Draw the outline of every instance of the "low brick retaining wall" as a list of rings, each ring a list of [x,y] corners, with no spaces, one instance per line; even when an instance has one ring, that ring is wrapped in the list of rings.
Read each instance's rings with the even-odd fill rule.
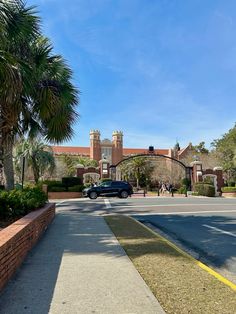
[[[230,197],[236,197],[236,192],[223,192],[222,195],[222,197],[227,197],[225,198]]]
[[[48,198],[51,199],[65,199],[78,198],[82,197],[82,193],[80,192],[48,192]]]
[[[38,240],[41,235],[47,228],[47,227],[53,219],[55,215],[55,204],[47,204],[43,208],[34,211],[28,214],[1,231],[0,232],[0,290],[1,290],[21,264],[29,251],[34,245]]]

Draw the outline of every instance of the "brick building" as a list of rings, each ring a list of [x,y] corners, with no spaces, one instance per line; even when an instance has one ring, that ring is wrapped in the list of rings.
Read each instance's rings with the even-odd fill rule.
[[[68,155],[76,157],[78,156],[87,157],[99,161],[99,167],[95,168],[77,167],[77,176],[83,177],[84,179],[88,176],[95,176],[94,181],[98,181],[98,178],[109,177],[109,172],[108,167],[103,169],[104,162],[110,165],[115,165],[122,160],[128,157],[140,154],[146,154],[150,152],[148,146],[145,148],[123,148],[123,133],[120,131],[114,131],[112,134],[112,139],[105,139],[101,140],[101,135],[99,130],[90,130],[90,147],[53,146],[51,147],[57,160],[62,155]],[[203,170],[201,161],[195,161],[191,166],[192,170],[191,175],[192,183],[201,181],[207,176],[213,178],[214,184],[218,194],[223,183],[222,172],[221,168],[217,167],[213,169],[209,169]],[[191,142],[187,147],[181,149],[177,143],[174,148],[160,149],[154,149],[153,153],[173,158],[182,162],[187,166],[190,166],[186,159],[193,149]],[[165,160],[168,169],[172,171],[174,176],[177,176],[176,168],[171,169],[174,166],[169,158]]]
[[[123,133],[120,131],[114,131],[112,134],[112,139],[105,139],[101,140],[101,135],[99,130],[90,130],[90,146],[88,147],[57,146],[52,146],[53,151],[56,157],[65,154],[76,156],[81,156],[90,158],[98,161],[102,159],[107,159],[110,165],[116,165],[120,161],[129,156],[140,154],[145,154],[148,150],[148,146],[144,148],[123,148]],[[178,149],[169,148],[165,149],[154,149],[154,153],[164,155],[169,157],[173,157],[181,161],[191,149],[191,143],[186,148],[182,149],[178,148]]]

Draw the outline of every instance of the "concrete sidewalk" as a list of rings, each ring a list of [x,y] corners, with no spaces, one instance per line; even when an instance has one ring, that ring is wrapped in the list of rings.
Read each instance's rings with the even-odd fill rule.
[[[42,314],[51,313],[56,314],[71,313],[79,313],[120,314],[127,313],[144,314],[153,314],[164,313],[158,302],[149,289],[121,247],[101,216],[84,215],[75,210],[67,211],[65,207],[60,210],[51,226],[41,240],[28,256],[22,266],[0,296],[0,314]]]

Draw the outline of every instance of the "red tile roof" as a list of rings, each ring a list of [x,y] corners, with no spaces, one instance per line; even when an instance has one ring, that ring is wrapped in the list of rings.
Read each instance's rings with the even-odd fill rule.
[[[127,155],[136,154],[145,154],[149,151],[148,150],[147,148],[123,148],[123,155]],[[170,152],[169,151],[168,149],[156,149],[154,150],[156,154],[159,154],[166,155]]]
[[[83,147],[63,146],[51,146],[54,154],[58,155],[62,154],[81,155],[89,156],[90,154],[90,147]],[[145,148],[123,148],[123,155],[125,156],[135,154],[144,154],[148,152],[149,151]],[[168,149],[156,149],[154,150],[156,154],[168,155],[169,151]]]
[[[65,154],[80,155],[84,155],[89,156],[90,154],[90,147],[80,147],[62,146],[52,146],[52,151],[53,149],[54,154]]]

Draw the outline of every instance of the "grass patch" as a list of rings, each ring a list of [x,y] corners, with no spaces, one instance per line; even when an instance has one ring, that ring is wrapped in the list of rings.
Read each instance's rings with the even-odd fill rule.
[[[230,288],[202,269],[190,258],[182,254],[170,245],[162,238],[130,217],[129,216],[106,216],[105,220],[145,281],[164,309],[169,314],[213,314],[217,313],[224,314],[229,314],[236,313],[236,293]]]

